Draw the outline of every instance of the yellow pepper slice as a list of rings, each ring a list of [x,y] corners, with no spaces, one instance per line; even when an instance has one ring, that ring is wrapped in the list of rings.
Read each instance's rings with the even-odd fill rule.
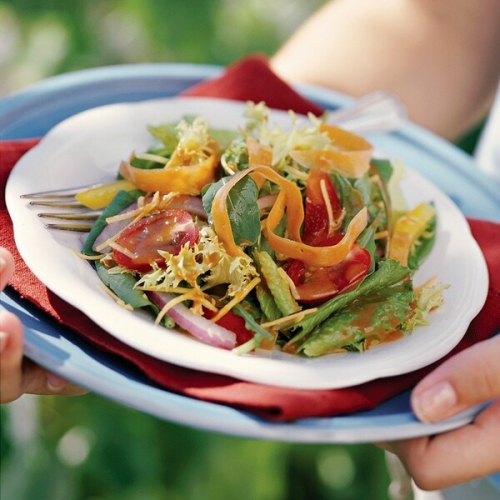
[[[87,207],[93,210],[98,210],[107,206],[108,206],[119,191],[130,191],[138,188],[134,184],[127,180],[119,180],[97,186],[87,189],[75,195],[75,199]]]
[[[295,150],[290,152],[290,157],[300,165],[309,169],[318,169],[340,174],[350,178],[357,178],[361,177],[368,171],[373,152],[373,147],[370,143],[360,136],[334,126],[326,124],[322,124],[320,130],[326,133],[330,139],[333,149],[321,150]]]
[[[407,265],[411,249],[414,244],[422,234],[435,214],[435,210],[433,206],[428,203],[423,202],[402,216],[396,221],[390,241],[388,258],[400,261],[403,265]]]
[[[120,174],[140,189],[147,192],[159,191],[161,193],[177,192],[181,194],[194,195],[200,194],[203,187],[207,184],[214,181],[219,159],[219,148],[216,140],[210,140],[206,149],[210,151],[209,156],[203,161],[191,165],[181,164],[174,162],[174,165],[167,164],[164,168],[152,169],[142,169],[134,167],[127,162],[122,161],[119,170]]]

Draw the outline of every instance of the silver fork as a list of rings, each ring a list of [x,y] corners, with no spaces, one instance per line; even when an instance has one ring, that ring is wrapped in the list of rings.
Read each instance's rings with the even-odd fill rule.
[[[101,213],[101,210],[90,210],[84,205],[75,199],[75,195],[82,191],[99,185],[87,185],[66,189],[54,190],[21,195],[21,199],[30,199],[29,206],[45,207],[57,210],[72,210],[69,212],[41,212],[37,214],[39,218],[48,219],[54,219],[72,221],[71,223],[45,223],[45,228],[79,232],[89,232],[95,222]]]
[[[387,133],[399,129],[407,119],[407,112],[402,102],[394,94],[384,91],[375,91],[357,99],[345,107],[328,113],[326,119],[328,123],[337,125],[349,130],[360,134]],[[72,221],[67,223],[45,223],[45,228],[79,232],[89,232],[101,211],[90,211],[75,199],[75,195],[83,190],[97,186],[95,185],[25,194],[21,198],[31,200],[29,206],[48,207],[55,210],[72,210],[68,212],[59,212],[55,211],[38,213],[38,216],[45,219],[52,219]]]
[[[408,117],[406,107],[396,95],[386,91],[375,91],[354,100],[350,105],[328,112],[327,118],[327,122],[333,124],[338,125],[346,129],[359,134],[366,134],[387,133],[400,129]]]

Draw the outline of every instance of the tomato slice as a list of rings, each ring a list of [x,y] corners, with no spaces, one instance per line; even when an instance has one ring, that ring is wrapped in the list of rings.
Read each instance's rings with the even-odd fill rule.
[[[126,251],[113,250],[113,257],[117,263],[129,269],[145,272],[150,271],[154,262],[161,266],[164,260],[159,253],[160,250],[176,255],[185,244],[193,245],[198,239],[199,231],[190,213],[182,209],[169,209],[162,212],[145,217],[129,226],[121,233],[115,242]]]
[[[318,242],[332,235],[336,230],[342,214],[342,207],[339,197],[327,172],[319,170],[310,170],[306,186],[304,228],[302,237],[305,244],[319,247]]]
[[[216,323],[217,324],[236,334],[236,346],[242,345],[254,337],[254,332],[246,328],[245,320],[240,316],[230,311],[229,311],[221,317]],[[204,316],[209,319],[213,318],[217,313],[204,308]]]
[[[286,269],[287,273],[294,283],[298,296],[300,302],[311,304],[319,304],[342,292],[347,290],[361,281],[367,274],[370,268],[371,260],[371,255],[367,250],[357,243],[354,243],[353,247],[345,259],[341,262],[333,266],[325,267],[308,266],[299,260],[293,260]],[[337,235],[323,241],[321,246],[335,244],[338,240],[342,238],[342,235]]]
[[[308,265],[299,260],[292,260],[286,267],[286,271],[294,283],[300,302],[311,304],[318,304],[359,283],[369,271],[371,262],[371,256],[369,252],[358,244],[354,243],[346,258],[336,265],[327,267]],[[305,243],[314,246],[329,246],[337,244],[343,237],[338,231],[342,215],[342,207],[339,197],[327,172],[319,170],[310,170],[306,186],[304,226],[302,238]]]

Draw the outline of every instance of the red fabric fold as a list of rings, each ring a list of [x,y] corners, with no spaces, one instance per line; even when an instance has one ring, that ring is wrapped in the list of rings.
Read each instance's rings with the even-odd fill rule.
[[[80,311],[74,308],[52,293],[33,275],[21,258],[15,246],[11,221],[7,211],[2,188],[2,197],[0,201],[0,245],[7,247],[14,254],[16,261],[16,273],[9,284],[25,298],[99,347],[122,357],[133,363],[153,381],[166,389],[199,399],[233,406],[269,420],[287,421],[308,417],[332,416],[372,409],[382,402],[407,390],[442,361],[408,374],[377,380],[349,388],[317,391],[286,389],[247,382],[224,376],[184,368],[152,358],[124,344],[105,332]],[[264,57],[257,56],[244,59],[229,67],[221,76],[201,83],[185,92],[184,95],[228,98],[242,100],[264,101],[274,108],[291,109],[301,113],[312,112],[319,115],[322,111],[317,105],[306,100],[271,72]],[[445,359],[470,346],[493,335],[500,327],[500,224],[488,221],[469,219],[471,229],[485,256],[489,270],[490,286],[486,302],[482,310],[473,321],[462,341]],[[0,143],[0,184],[4,187],[8,174],[15,163],[37,140],[32,139],[24,141],[11,141]]]

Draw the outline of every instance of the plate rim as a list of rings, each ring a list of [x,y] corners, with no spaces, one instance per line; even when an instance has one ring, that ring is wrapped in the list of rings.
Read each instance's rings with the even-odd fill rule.
[[[271,421],[230,406],[198,399],[159,388],[132,377],[127,373],[116,369],[112,362],[107,364],[93,358],[91,353],[61,335],[60,329],[42,318],[34,316],[34,323],[23,317],[26,337],[26,356],[65,379],[74,381],[93,392],[116,402],[165,420],[205,431],[244,438],[295,443],[330,444],[351,444],[420,437],[449,431],[470,423],[485,405],[479,405],[444,421],[435,423],[423,423],[418,421],[409,407],[409,390],[378,405],[376,409],[329,417],[313,417],[298,419],[294,421]],[[20,315],[33,313],[33,304],[27,304],[8,293],[1,293],[4,298],[0,307]],[[392,413],[393,406],[404,407],[396,413]],[[96,367],[96,372],[88,369],[89,365]],[[204,419],[197,418],[202,412]]]
[[[252,365],[261,362],[263,366],[272,373],[276,361],[265,356],[257,360],[245,357],[243,363],[250,366],[241,371],[242,366],[234,366],[229,370],[224,362],[224,356],[230,361],[236,361],[223,352],[217,353],[213,351],[213,356],[221,359],[215,366],[211,364],[194,362],[191,355],[180,357],[173,357],[167,352],[168,356],[162,355],[160,359],[194,369],[212,372],[257,383],[300,389],[316,390],[340,388],[356,385],[378,378],[402,374],[428,365],[443,356],[459,342],[462,336],[453,336],[453,342],[446,342],[446,348],[442,347],[437,353],[433,351],[431,355],[425,363],[408,365],[405,370],[396,372],[389,365],[381,364],[376,372],[369,375],[367,371],[358,371],[347,380],[336,377],[336,367],[332,367],[331,378],[321,377],[319,382],[313,382],[302,375],[309,375],[307,371],[297,376],[292,384],[289,379],[290,374],[282,373],[282,369],[288,369],[288,364],[276,365],[281,369],[275,374],[275,378],[269,381],[261,371],[256,371]],[[163,103],[167,108],[180,102],[182,106],[189,102],[196,107],[202,103],[211,108],[214,102],[218,104],[219,108],[224,105],[230,108],[241,111],[245,107],[244,103],[223,99],[196,97],[171,97],[164,99],[150,99],[137,103],[120,103],[97,107],[73,116],[65,120],[50,130],[46,137],[20,161],[7,185],[7,204],[11,212],[15,212],[15,203],[11,185],[16,179],[17,168],[27,168],[31,159],[50,147],[54,137],[83,120],[102,114],[109,115],[108,111],[148,110],[152,108],[158,109]],[[150,348],[144,350],[142,343],[126,341],[127,336],[117,335],[110,323],[95,312],[90,311],[72,296],[68,297],[60,287],[55,287],[51,278],[47,278],[42,271],[41,277],[36,259],[30,257],[30,250],[26,246],[22,236],[19,242],[20,235],[24,234],[20,217],[18,213],[13,213],[12,217],[14,224],[15,237],[24,259],[28,255],[38,277],[44,281],[55,293],[62,294],[66,301],[81,309],[98,324],[118,339],[145,353],[159,358],[155,350]],[[460,335],[464,334],[470,322],[482,306],[486,298],[487,288],[487,269],[483,258],[481,264],[476,271],[483,277],[484,286],[476,297],[475,310],[467,314],[463,312]],[[455,211],[455,217],[459,217],[464,231],[466,224],[465,217],[439,187],[433,186],[446,202],[451,204]],[[472,235],[467,230],[468,243],[474,251],[476,256],[482,256]],[[417,172],[407,169],[421,181],[432,184]],[[297,366],[293,360],[291,369],[299,371],[303,368],[301,364]],[[375,353],[369,351],[366,355],[369,361],[375,357]],[[303,362],[310,365],[321,365],[317,360]],[[201,355],[206,346],[199,346]],[[286,116],[286,112],[278,111],[280,116]],[[456,322],[458,317],[454,318],[453,329]],[[210,347],[209,353],[216,348]],[[46,230],[42,230],[44,237]]]

